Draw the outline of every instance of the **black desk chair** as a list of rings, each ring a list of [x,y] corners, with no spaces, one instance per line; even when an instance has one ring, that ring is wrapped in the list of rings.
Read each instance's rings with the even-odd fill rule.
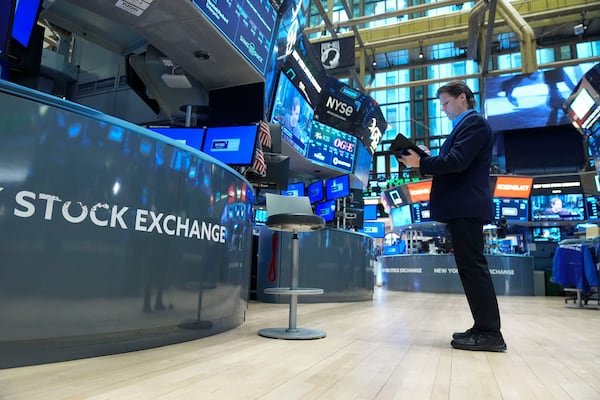
[[[316,339],[325,337],[326,333],[321,330],[296,327],[298,295],[316,295],[324,293],[323,289],[313,288],[298,288],[299,250],[298,233],[303,232],[317,230],[324,228],[325,222],[323,218],[312,213],[312,209],[308,197],[301,197],[283,196],[266,193],[266,206],[268,215],[266,226],[272,230],[292,232],[291,257],[291,282],[290,287],[268,288],[263,291],[267,294],[290,295],[289,312],[289,326],[285,328],[268,328],[259,330],[258,334],[264,337],[280,339]]]

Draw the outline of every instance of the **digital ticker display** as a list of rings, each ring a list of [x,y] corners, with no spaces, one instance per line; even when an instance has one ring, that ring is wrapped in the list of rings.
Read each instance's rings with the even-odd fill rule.
[[[192,0],[196,5],[206,16],[252,64],[264,75],[269,56],[276,24],[277,13],[269,0],[239,0],[228,1]]]
[[[353,172],[355,153],[357,142],[357,138],[350,134],[346,133],[317,121],[313,121],[311,132],[310,143],[306,154],[306,158],[317,163],[325,165],[349,173]]]

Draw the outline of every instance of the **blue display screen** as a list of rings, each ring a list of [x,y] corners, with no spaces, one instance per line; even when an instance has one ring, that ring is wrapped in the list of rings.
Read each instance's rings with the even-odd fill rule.
[[[373,221],[377,219],[377,205],[373,204],[368,204],[370,205],[365,205],[363,209],[363,220],[366,221]]]
[[[336,204],[334,200],[329,200],[331,201],[327,201],[320,203],[316,204],[315,209],[315,214],[322,217],[326,222],[330,222],[334,220],[335,216]]]
[[[430,206],[429,202],[420,202],[411,204],[411,210],[412,222],[417,223],[428,222],[433,220],[430,214]]]
[[[307,190],[307,194],[312,205],[313,204],[319,202],[323,200],[324,200],[324,195],[323,182],[320,180],[312,183],[308,185]]]
[[[280,73],[278,83],[273,103],[273,108],[271,116],[271,123],[276,123],[282,125],[282,139],[291,145],[301,155],[305,156],[310,139],[310,133],[313,120],[314,110],[305,98],[282,71]]]
[[[33,27],[37,21],[38,14],[41,4],[41,0],[17,0],[12,29],[12,37],[25,47],[28,47],[29,41]]]
[[[412,221],[410,205],[407,204],[400,207],[394,208],[391,209],[391,213],[392,225],[394,227],[403,227],[412,224]]]
[[[192,0],[204,14],[250,62],[259,71],[264,75],[272,46],[274,32],[273,28],[276,26],[277,12],[269,0],[256,0],[252,1],[244,0],[222,1]]]
[[[495,215],[494,219],[497,221],[503,216],[508,220],[517,221],[528,221],[529,215],[529,200],[527,199],[494,198],[493,200]]]
[[[367,234],[375,238],[385,238],[385,223],[383,222],[365,221],[363,224],[363,229],[358,231]]]
[[[327,200],[332,200],[349,196],[350,190],[349,175],[344,175],[333,178],[327,179],[325,183],[326,192],[326,196]]]
[[[280,191],[282,195],[293,196],[305,196],[305,190],[304,183],[302,182],[298,182],[296,183],[292,183],[288,184],[287,188],[288,189]]]
[[[243,166],[247,166],[252,165],[256,145],[258,126],[254,124],[253,125],[222,127],[207,127],[205,133],[202,148],[203,153],[210,155],[228,165]]]
[[[257,225],[264,225],[266,222],[268,217],[268,213],[266,209],[254,209],[254,224]]]
[[[561,239],[561,234],[560,227],[534,227],[532,230],[532,236],[534,241],[539,242],[559,242]]]
[[[310,141],[306,154],[306,158],[316,163],[328,166],[349,173],[353,172],[357,138],[354,136],[327,125],[321,123],[313,120],[311,132]]]
[[[202,141],[204,132],[204,128],[188,128],[178,127],[174,128],[160,127],[152,127],[148,129],[163,135],[187,145],[198,150],[200,150],[202,146]]]

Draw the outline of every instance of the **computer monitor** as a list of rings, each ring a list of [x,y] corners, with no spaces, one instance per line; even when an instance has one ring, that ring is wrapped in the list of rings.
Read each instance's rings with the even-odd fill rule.
[[[253,163],[258,133],[258,124],[251,124],[251,125],[217,127],[207,127],[205,133],[201,150],[205,153],[212,156],[224,163],[233,166],[251,166]]]
[[[375,204],[368,204],[363,206],[363,220],[366,221],[373,221],[377,220],[377,205]]]
[[[321,203],[317,203],[315,207],[315,214],[319,216],[323,217],[326,222],[331,222],[335,219],[336,205],[335,199],[334,200],[326,201]]]
[[[302,182],[297,182],[295,183],[289,183],[287,187],[287,189],[281,191],[282,196],[283,195],[290,196],[305,196],[305,190],[304,183]]]
[[[327,200],[332,200],[346,197],[350,195],[350,188],[349,175],[344,175],[328,179],[327,179],[325,183],[326,195]]]
[[[365,221],[363,223],[363,228],[358,231],[368,235],[375,238],[385,238],[385,222]]]
[[[307,194],[311,203],[312,204],[325,200],[324,193],[323,182],[322,180],[318,180],[308,185],[307,190]]]
[[[561,239],[561,234],[560,227],[532,227],[532,237],[534,242],[559,242]]]
[[[528,221],[529,217],[529,199],[523,199],[499,198],[493,198],[494,209],[495,213],[494,219],[497,221],[503,216],[510,221]]]
[[[149,129],[155,132],[187,145],[198,150],[200,150],[202,146],[202,142],[204,134],[204,128],[174,127],[150,127]]]
[[[12,37],[24,47],[28,47],[33,28],[37,21],[41,6],[42,6],[42,0],[18,0],[15,9],[12,30]]]
[[[412,219],[410,205],[406,203],[406,205],[391,209],[391,214],[392,226],[395,228],[400,227],[404,227],[412,224]]]
[[[530,199],[531,211],[531,221],[580,221],[585,219],[584,203],[583,194],[577,193],[575,194],[548,194],[532,195]]]
[[[411,214],[413,223],[418,223],[429,222],[433,220],[431,216],[430,206],[430,202],[420,202],[411,204]]]
[[[600,220],[600,196],[586,196],[585,199],[587,218],[589,220]]]

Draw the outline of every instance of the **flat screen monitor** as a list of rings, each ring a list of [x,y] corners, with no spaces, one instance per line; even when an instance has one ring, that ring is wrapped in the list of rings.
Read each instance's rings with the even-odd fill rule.
[[[533,227],[532,232],[533,242],[559,242],[561,239],[561,234],[560,227]]]
[[[310,132],[313,120],[314,111],[310,104],[285,74],[284,72],[280,72],[278,83],[273,101],[273,105],[270,122],[282,125],[282,140],[290,144],[301,155],[305,156],[310,139]]]
[[[333,199],[329,201],[326,201],[321,203],[317,203],[315,207],[315,214],[322,217],[327,222],[332,222],[335,218],[336,207],[336,203]]]
[[[349,174],[340,176],[328,179],[325,181],[326,197],[327,200],[333,200],[346,197],[350,195],[350,189]]]
[[[202,146],[202,141],[204,133],[204,128],[167,127],[150,127],[149,129],[155,132],[187,145],[198,150],[200,150]]]
[[[254,224],[257,225],[265,225],[268,217],[268,213],[266,209],[254,209]]]
[[[375,238],[385,238],[385,222],[365,221],[363,223],[363,228],[358,231],[369,235]]]
[[[307,190],[307,194],[312,205],[313,204],[325,200],[324,193],[323,182],[322,180],[318,180],[308,185]]]
[[[318,164],[324,165],[347,173],[353,172],[357,141],[356,137],[332,127],[321,123],[317,121],[313,121],[312,126],[310,140],[306,153],[306,158]]]
[[[588,220],[596,220],[600,219],[600,196],[586,196],[585,198],[587,217]]]
[[[28,47],[33,27],[37,22],[38,15],[42,4],[42,0],[17,0],[12,27],[12,37],[24,47]]]
[[[263,82],[247,84],[210,90],[208,96],[208,121],[207,125],[213,126],[236,125],[242,125],[254,123],[263,120],[265,113],[264,101],[265,95],[265,86]]]
[[[415,223],[429,222],[433,220],[431,216],[430,207],[430,202],[420,202],[411,204],[411,211],[412,221]]]
[[[282,195],[291,196],[305,196],[305,187],[303,182],[297,182],[295,183],[289,183],[286,190],[282,190]]]
[[[412,224],[412,219],[410,205],[406,203],[406,205],[391,209],[391,215],[392,225],[394,228],[399,227],[404,227]]]
[[[497,222],[503,216],[510,221],[528,221],[529,217],[529,203],[528,199],[495,198],[493,200],[495,214],[494,218]]]
[[[256,145],[258,129],[258,125],[253,124],[251,125],[220,127],[208,127],[206,129],[202,146],[202,151],[226,164],[234,166],[251,166],[253,162]]]
[[[378,216],[377,215],[377,205],[375,204],[367,204],[369,205],[364,205],[363,212],[363,220],[366,221],[373,221],[377,220]]]
[[[532,195],[530,199],[531,215],[531,221],[580,221],[585,219],[584,203],[583,194],[580,193],[576,194],[552,194]]]

